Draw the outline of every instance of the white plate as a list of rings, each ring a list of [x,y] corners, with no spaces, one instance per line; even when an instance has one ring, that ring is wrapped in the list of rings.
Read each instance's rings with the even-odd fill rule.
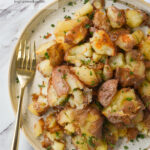
[[[73,16],[71,14],[84,5],[82,0],[76,0],[77,5],[71,6],[67,6],[68,0],[53,0],[55,1],[51,3],[37,14],[29,23],[25,28],[14,50],[14,54],[13,54],[10,66],[9,77],[9,89],[12,106],[15,113],[16,113],[17,107],[17,97],[19,94],[19,86],[16,82],[16,74],[15,61],[16,59],[15,52],[18,48],[20,40],[22,40],[26,39],[27,41],[31,41],[32,44],[35,40],[36,41],[36,45],[37,47],[41,44],[55,37],[53,36],[46,40],[42,38],[47,32],[52,33],[53,29],[50,24],[56,24],[58,20],[63,20],[65,15]],[[43,78],[40,73],[37,72],[35,76],[34,81],[27,87],[24,95],[23,112],[23,130],[27,138],[33,147],[37,150],[42,150],[41,143],[38,141],[41,139],[36,139],[33,134],[33,125],[37,119],[40,119],[37,117],[32,115],[27,109],[28,104],[32,101],[31,97],[32,93],[36,93],[40,91],[39,90],[38,84],[41,84],[43,80],[47,82],[49,80],[47,79],[43,79]],[[131,142],[126,143],[126,141],[118,143],[117,150],[124,150],[124,145],[128,145],[129,149],[130,150],[139,150],[140,147],[142,150],[150,145],[150,138],[147,138],[143,139],[138,142],[131,143]],[[120,3],[120,2],[114,3],[117,7],[122,8],[128,8],[125,4],[126,2],[146,11],[150,13],[150,4],[147,3],[141,0],[122,0],[120,1],[124,3]],[[106,2],[106,7],[111,5],[113,1],[109,0],[105,0]],[[64,13],[64,6],[66,11]],[[44,92],[46,93],[46,88],[44,88],[45,90]],[[72,150],[72,148],[69,148],[69,150]]]

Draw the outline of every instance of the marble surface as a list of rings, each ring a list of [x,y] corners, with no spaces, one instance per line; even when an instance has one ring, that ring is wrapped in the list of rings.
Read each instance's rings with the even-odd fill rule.
[[[26,0],[0,0],[0,150],[10,150],[14,129],[14,123],[15,119],[14,114],[11,107],[10,100],[8,92],[8,71],[10,59],[13,52],[14,47],[23,29],[30,19],[43,7],[49,3],[54,0],[43,0],[43,2],[42,2],[38,0]],[[33,149],[28,143],[25,137],[21,131],[19,149],[22,150],[33,150]]]
[[[43,0],[43,3],[38,0],[26,0],[0,0],[0,150],[9,150],[11,146],[11,143],[14,130],[14,121],[15,119],[14,114],[11,107],[10,100],[8,92],[8,71],[10,59],[13,52],[13,49],[23,29],[30,19],[43,7],[49,3],[54,0]],[[27,142],[25,137],[21,131],[19,150],[33,150],[33,149],[28,142]],[[145,1],[150,2],[150,0]]]

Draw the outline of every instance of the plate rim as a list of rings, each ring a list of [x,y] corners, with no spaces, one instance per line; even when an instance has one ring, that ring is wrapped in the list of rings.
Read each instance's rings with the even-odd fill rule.
[[[45,6],[34,15],[33,16],[26,24],[22,31],[21,32],[21,33],[17,41],[17,42],[13,48],[13,50],[10,58],[8,72],[8,87],[9,97],[11,102],[11,106],[13,110],[15,117],[16,119],[16,114],[17,110],[15,108],[13,101],[13,97],[11,91],[11,71],[13,60],[14,56],[15,58],[15,53],[21,40],[23,36],[26,31],[30,26],[36,19],[37,17],[47,9],[53,5],[54,4],[60,1],[63,1],[61,0],[52,0],[50,3]],[[28,135],[23,125],[21,128],[21,129],[23,132],[27,140],[33,148],[38,150],[39,149]],[[150,8],[150,3],[146,2],[148,1],[142,0],[137,0],[140,2],[144,4],[144,5],[148,5]]]

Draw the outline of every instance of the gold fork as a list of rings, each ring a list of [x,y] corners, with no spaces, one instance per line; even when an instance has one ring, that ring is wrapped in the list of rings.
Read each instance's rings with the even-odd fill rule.
[[[33,78],[35,73],[36,65],[36,58],[35,47],[35,43],[34,41],[33,51],[31,51],[31,43],[29,48],[27,45],[26,41],[24,42],[20,42],[19,49],[17,54],[16,67],[16,72],[20,85],[21,89],[20,98],[18,104],[16,119],[15,130],[14,136],[13,138],[11,150],[17,150],[18,148],[19,134],[21,123],[21,114],[23,98],[24,90],[27,85]]]

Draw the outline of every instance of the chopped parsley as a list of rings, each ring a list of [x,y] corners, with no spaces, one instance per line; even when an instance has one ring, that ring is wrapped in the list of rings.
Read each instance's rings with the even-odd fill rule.
[[[81,61],[83,65],[87,65],[92,61],[90,59],[88,60],[81,60]]]
[[[126,100],[131,101],[133,99],[131,97],[127,97]]]
[[[137,142],[138,140],[139,139],[144,139],[145,138],[144,134],[138,134],[136,138]]]
[[[92,76],[92,71],[90,71],[90,76]]]
[[[134,72],[130,71],[130,75],[133,75],[133,73]]]
[[[113,0],[114,3],[118,2],[116,1],[118,0]]]
[[[16,97],[19,98],[19,96]]]
[[[46,59],[50,59],[49,58],[48,52],[44,52],[46,53],[44,54]]]
[[[63,17],[66,19],[71,19],[71,17],[66,15],[66,16]]]
[[[146,105],[146,107],[149,107],[150,103],[150,102],[147,102]]]
[[[73,2],[69,2],[68,4],[69,6],[73,6]]]
[[[95,81],[92,81],[91,84],[91,86],[94,86],[95,85]]]
[[[130,61],[131,62],[135,61],[134,60],[131,56]]]
[[[55,27],[55,25],[53,24],[51,24],[51,27]]]
[[[50,146],[45,149],[47,150],[51,150],[51,146]]]
[[[66,10],[65,6],[63,9],[63,12],[67,11]]]
[[[87,141],[90,146],[95,147],[95,143],[94,145],[93,140],[94,139],[96,138],[92,136],[90,137],[89,137]]]
[[[95,99],[95,103],[99,110],[102,110],[103,108],[100,103],[96,100]]]
[[[85,4],[90,1],[88,0],[84,0],[84,4]]]
[[[44,85],[38,85],[38,87],[42,88],[46,86]]]
[[[89,29],[90,28],[90,24],[87,24],[86,23],[85,28]]]
[[[19,80],[17,76],[16,79],[16,83],[19,83]]]
[[[56,137],[59,138],[60,137],[59,132],[56,132]]]
[[[67,103],[68,103],[70,96],[69,96],[65,98],[62,103],[61,106],[65,106],[66,104]]]
[[[120,11],[118,14],[118,17],[122,17],[120,16],[122,15]]]
[[[79,88],[74,88],[73,91],[77,91],[78,89]]]
[[[34,30],[30,31],[33,33],[34,33]]]
[[[67,75],[68,74],[63,74],[62,79],[66,79]]]
[[[124,146],[124,149],[127,150],[128,148],[128,146]]]

